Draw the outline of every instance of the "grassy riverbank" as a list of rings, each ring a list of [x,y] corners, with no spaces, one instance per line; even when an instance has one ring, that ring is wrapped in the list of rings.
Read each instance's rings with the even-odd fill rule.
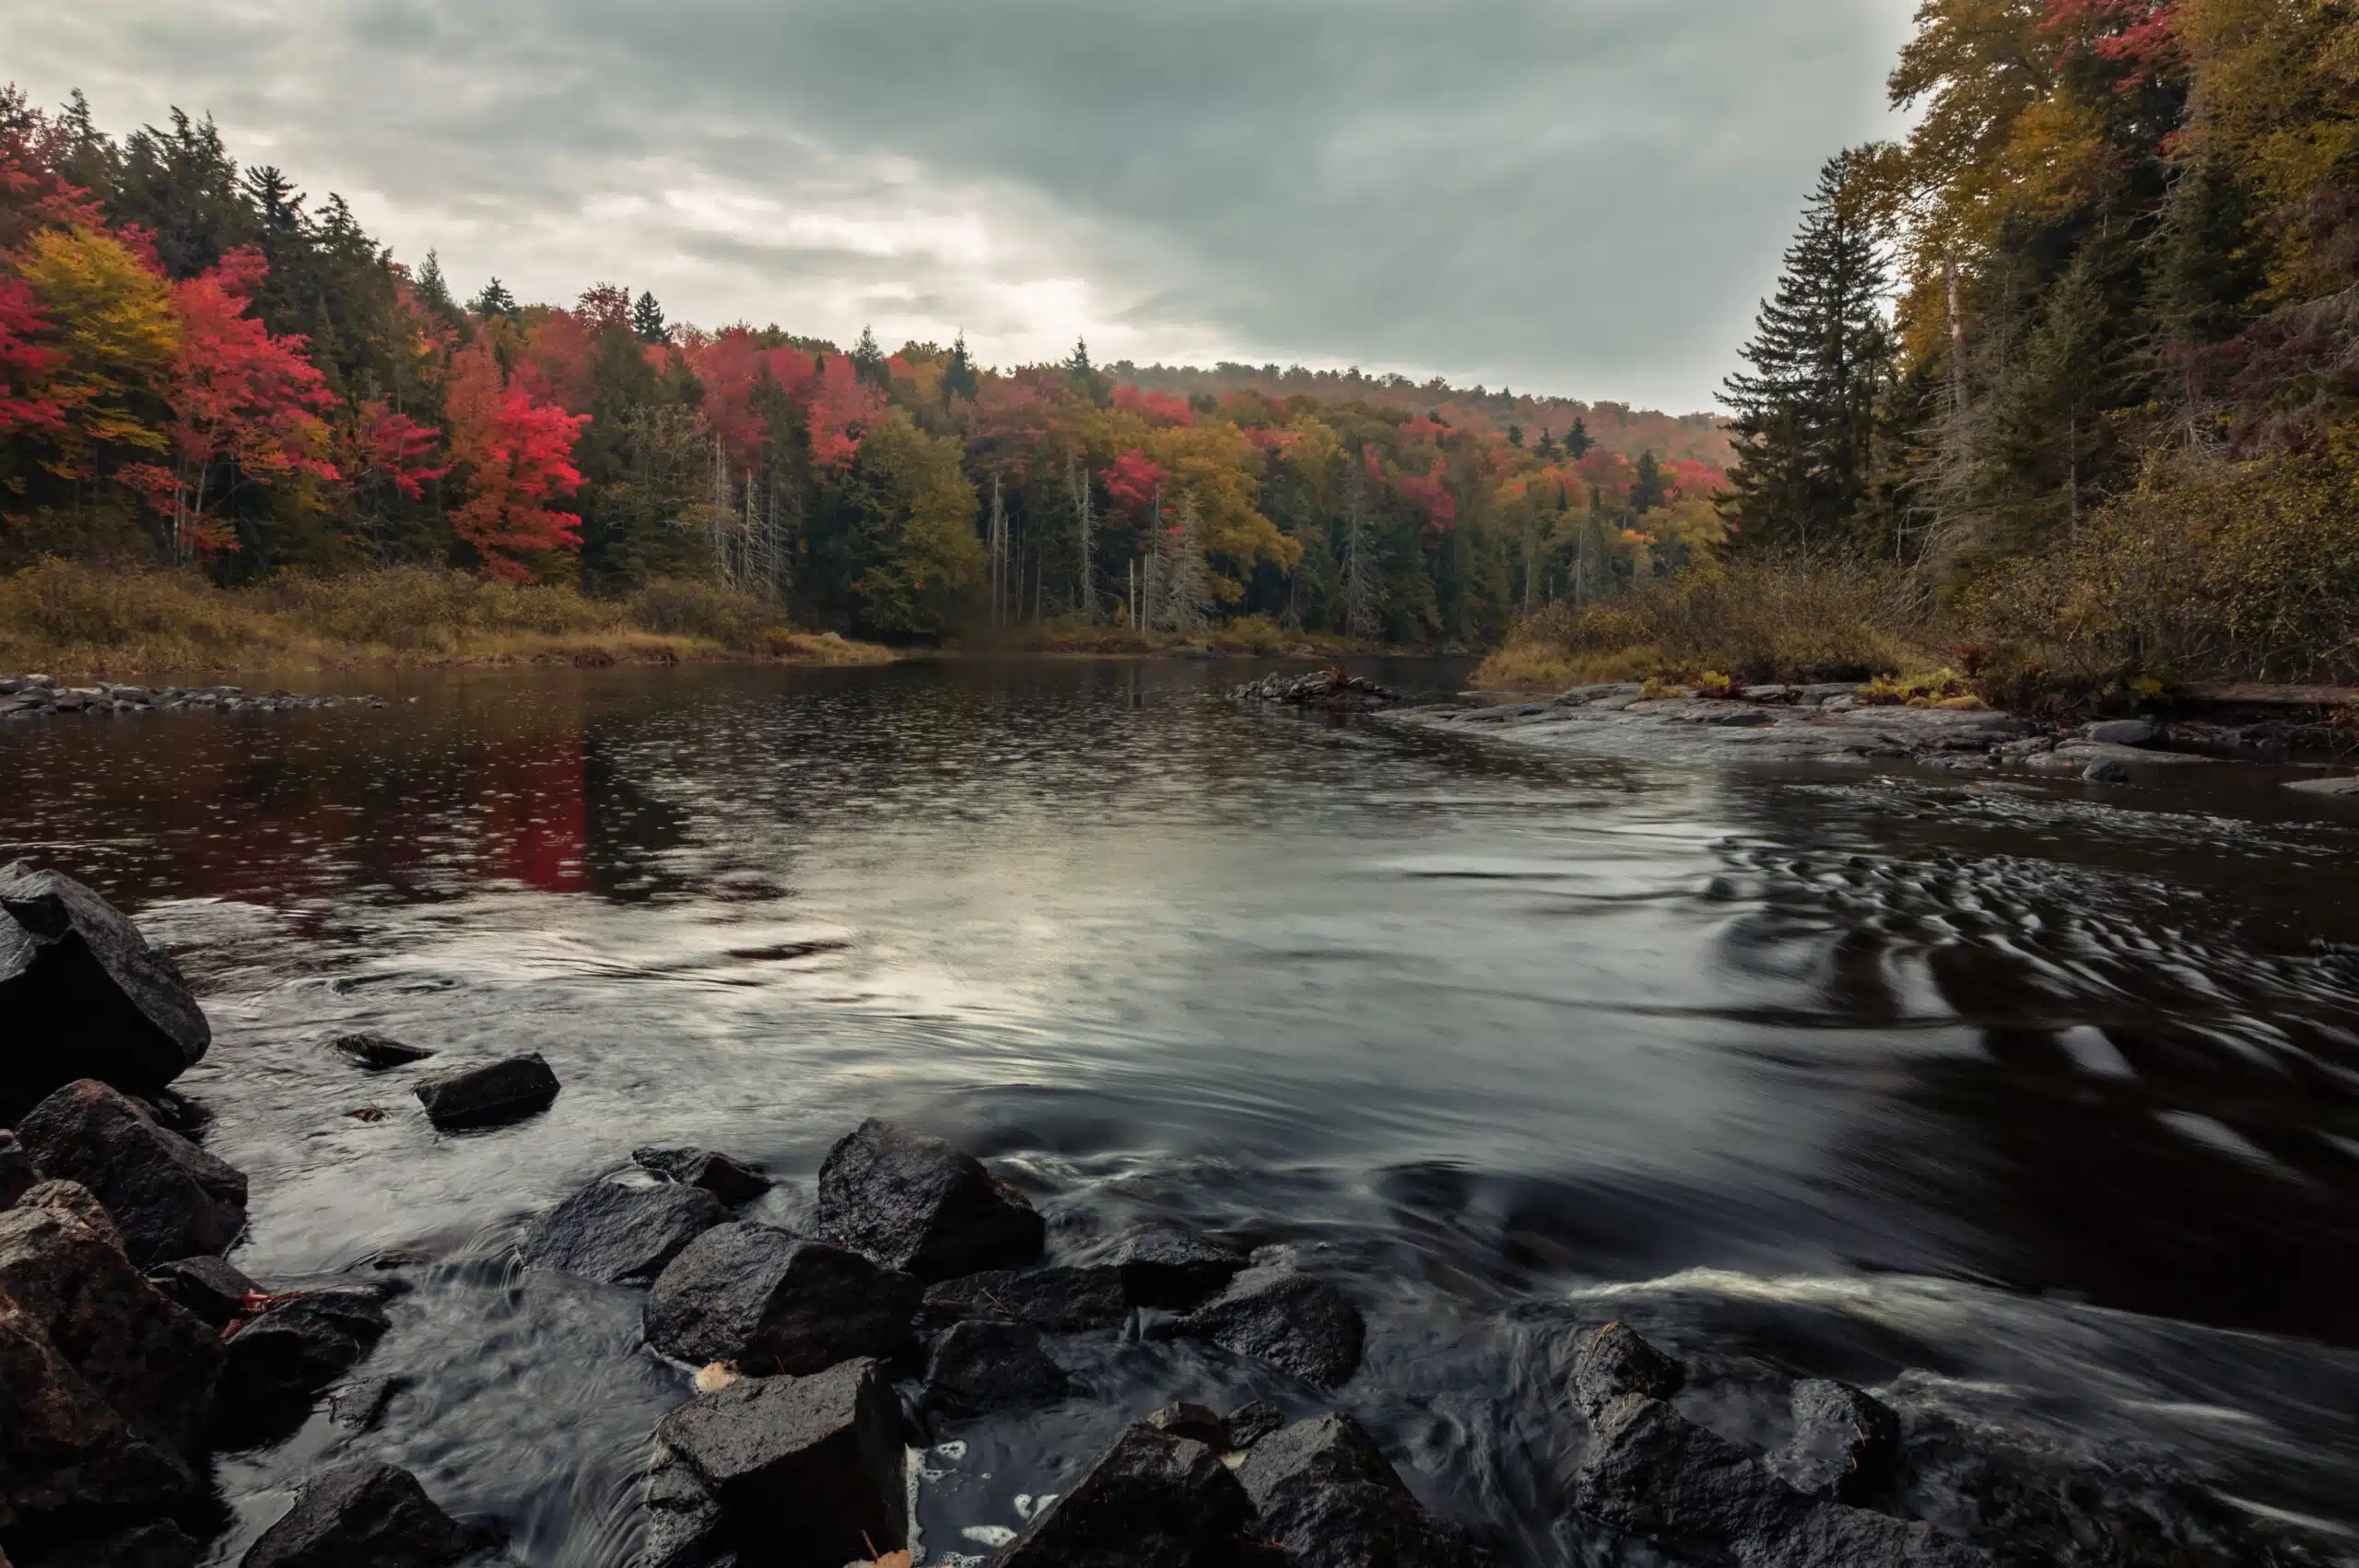
[[[658,581],[619,599],[595,599],[564,586],[518,586],[456,572],[396,567],[330,579],[287,578],[245,589],[223,590],[190,574],[125,570],[50,560],[0,579],[0,669],[85,675],[414,666],[649,663],[735,660],[839,665],[885,663],[896,656],[885,648],[787,626],[774,605],[694,580]]]

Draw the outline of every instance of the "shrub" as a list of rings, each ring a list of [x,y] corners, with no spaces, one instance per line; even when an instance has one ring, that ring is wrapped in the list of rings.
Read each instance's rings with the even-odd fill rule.
[[[632,595],[628,603],[630,620],[641,628],[661,635],[699,638],[739,651],[756,651],[765,647],[769,631],[784,618],[777,607],[757,597],[702,579],[668,579],[650,583]]]

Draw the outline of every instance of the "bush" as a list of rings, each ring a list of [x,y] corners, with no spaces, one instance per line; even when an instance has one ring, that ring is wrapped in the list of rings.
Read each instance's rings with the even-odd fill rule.
[[[653,582],[639,590],[628,601],[629,618],[639,627],[661,635],[699,638],[739,651],[752,651],[764,648],[768,632],[784,618],[777,608],[763,600],[708,580],[673,578]]]
[[[62,652],[82,661],[102,661],[111,650],[138,649],[160,657],[203,657],[218,650],[283,641],[255,617],[195,575],[158,570],[112,569],[48,558],[0,580],[0,647],[10,650],[12,663],[51,659]]]
[[[256,591],[256,597],[308,633],[336,643],[404,651],[447,653],[460,651],[478,636],[510,634],[557,636],[606,632],[622,626],[624,618],[619,606],[588,599],[569,586],[519,585],[464,573],[417,567],[393,567],[335,578],[294,577],[276,579]]]

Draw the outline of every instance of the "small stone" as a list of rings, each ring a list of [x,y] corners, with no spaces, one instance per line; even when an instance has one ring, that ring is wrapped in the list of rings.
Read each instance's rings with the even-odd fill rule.
[[[374,1071],[381,1071],[413,1064],[434,1057],[437,1053],[432,1049],[410,1046],[380,1034],[361,1032],[341,1035],[329,1041],[329,1047],[363,1068]]]
[[[1254,1507],[1241,1484],[1210,1446],[1138,1423],[1130,1427],[1000,1554],[992,1568],[1233,1568],[1247,1559],[1247,1540],[1254,1527]]]
[[[45,1175],[76,1181],[94,1194],[113,1217],[130,1258],[144,1268],[191,1256],[222,1253],[234,1242],[244,1227],[248,1183],[243,1174],[158,1124],[147,1109],[101,1082],[83,1080],[60,1088],[22,1118],[17,1132]]]
[[[1205,1444],[1218,1452],[1227,1452],[1232,1446],[1227,1423],[1209,1408],[1188,1401],[1178,1401],[1160,1408],[1144,1418],[1145,1424],[1173,1435]]]
[[[1901,1439],[1898,1419],[1893,1410],[1858,1387],[1830,1379],[1806,1379],[1796,1383],[1790,1396],[1796,1433],[1787,1448],[1772,1462],[1778,1476],[1800,1492],[1850,1504],[1862,1504],[1876,1495],[1889,1483],[1898,1461]]]
[[[1334,1287],[1314,1276],[1289,1269],[1263,1266],[1239,1273],[1224,1292],[1179,1322],[1178,1331],[1210,1340],[1233,1352],[1263,1360],[1312,1384],[1333,1388],[1347,1381],[1359,1365],[1366,1328],[1360,1314]]]
[[[850,1358],[887,1355],[907,1342],[921,1289],[913,1279],[878,1268],[857,1254],[756,1223],[732,1222],[705,1232],[667,1266],[656,1280],[643,1315],[647,1341],[662,1353],[693,1364],[734,1360],[749,1375],[815,1374]]]
[[[1062,1400],[1071,1390],[1071,1380],[1045,1352],[1039,1329],[1019,1324],[970,1321],[957,1324],[934,1342],[929,1362],[925,1390],[926,1405],[946,1415],[962,1419],[996,1411],[1035,1409]]]
[[[262,1293],[255,1282],[218,1257],[205,1256],[174,1260],[149,1271],[147,1278],[169,1298],[217,1330],[240,1316],[248,1297]]]
[[[664,1180],[703,1188],[731,1209],[754,1200],[770,1189],[771,1182],[757,1169],[712,1151],[698,1149],[661,1149],[649,1147],[634,1150],[632,1157],[636,1164]]]
[[[521,1251],[523,1263],[609,1282],[651,1280],[699,1235],[726,1218],[721,1200],[701,1188],[677,1185],[628,1186],[608,1179],[592,1183],[538,1222],[525,1237]]]
[[[928,1281],[1031,1262],[1041,1254],[1046,1224],[1023,1194],[994,1177],[977,1161],[941,1140],[872,1118],[836,1145],[821,1166],[818,1183],[818,1228],[824,1235],[882,1264]]]
[[[2130,776],[2128,766],[2118,758],[2105,757],[2089,763],[2080,775],[2083,782],[2108,785],[2118,785],[2129,782]]]
[[[304,1480],[295,1506],[271,1527],[241,1559],[241,1568],[441,1568],[487,1546],[484,1532],[459,1524],[434,1504],[410,1472],[377,1461],[356,1461],[312,1473]]]
[[[452,1130],[502,1125],[522,1119],[546,1109],[557,1095],[561,1085],[543,1057],[535,1053],[436,1075],[417,1084],[415,1093],[437,1129]]]
[[[1665,1400],[1684,1387],[1686,1374],[1680,1363],[1653,1346],[1627,1324],[1617,1320],[1580,1334],[1575,1343],[1572,1375],[1576,1404],[1593,1422],[1604,1407],[1622,1396],[1636,1393]]]

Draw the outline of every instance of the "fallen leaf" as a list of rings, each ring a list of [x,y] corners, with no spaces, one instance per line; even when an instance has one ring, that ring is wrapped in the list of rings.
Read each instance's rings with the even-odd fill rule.
[[[715,1393],[731,1386],[740,1380],[742,1375],[735,1361],[720,1361],[709,1364],[698,1370],[694,1378],[694,1387],[698,1394]]]

